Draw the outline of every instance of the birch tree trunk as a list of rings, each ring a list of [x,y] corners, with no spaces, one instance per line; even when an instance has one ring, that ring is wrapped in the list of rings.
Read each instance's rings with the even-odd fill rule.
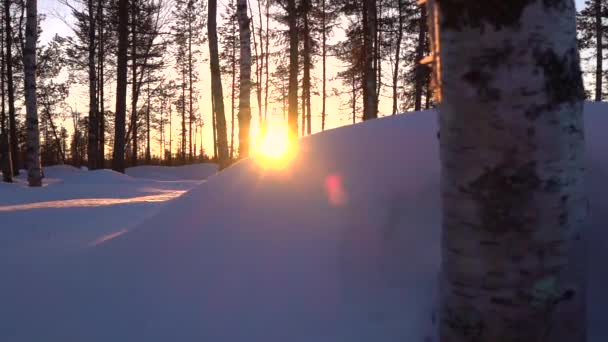
[[[96,29],[95,27],[96,21],[94,9],[94,0],[88,0],[87,4],[88,16],[88,66],[89,88],[89,111],[88,134],[87,156],[88,168],[92,170],[98,167],[97,155],[99,151],[98,140],[98,133],[99,127],[97,111],[98,111],[97,100],[97,88],[96,65],[95,57],[96,53]]]
[[[364,57],[363,84],[363,120],[369,120],[377,117],[377,102],[378,100],[376,90],[377,84],[377,75],[375,66],[375,53],[374,42],[376,39],[376,0],[364,0],[363,5],[363,21],[364,49],[363,53]]]
[[[296,0],[288,0],[287,6],[289,31],[289,72],[288,95],[288,122],[291,138],[296,138],[298,135],[298,56],[299,34],[297,24],[297,17]]]
[[[210,63],[212,83],[213,106],[215,115],[218,152],[218,159],[220,168],[228,167],[228,152],[227,125],[225,116],[224,99],[222,85],[218,46],[217,27],[217,0],[209,0],[208,5],[208,27],[210,58]]]
[[[247,13],[247,0],[237,0],[237,14],[239,26],[240,56],[240,75],[239,104],[238,120],[239,122],[239,158],[243,158],[249,156],[249,134],[251,118],[250,96],[251,88],[251,35],[249,19]]]
[[[113,162],[112,166],[113,170],[124,173],[125,169],[125,136],[127,81],[127,71],[128,27],[128,14],[129,0],[118,0],[118,40],[117,63],[116,99],[115,122],[115,133],[113,153]]]
[[[442,342],[489,341],[585,342],[585,266],[583,227],[588,208],[583,186],[584,166],[583,100],[584,94],[576,40],[575,9],[573,0],[547,0],[467,2],[456,0],[442,0],[429,9],[431,17],[438,16],[439,41],[440,116],[441,188],[443,207],[442,267],[440,293],[439,333]]]
[[[595,19],[596,41],[596,80],[595,97],[595,101],[602,101],[602,91],[603,69],[603,43],[602,20],[602,0],[595,0],[594,8],[595,12]]]
[[[24,78],[24,88],[26,112],[27,158],[28,182],[29,186],[38,187],[42,185],[42,173],[40,161],[40,140],[38,122],[37,104],[36,83],[36,53],[37,31],[37,0],[27,0],[26,4],[27,16],[26,22],[25,45],[23,52]]]

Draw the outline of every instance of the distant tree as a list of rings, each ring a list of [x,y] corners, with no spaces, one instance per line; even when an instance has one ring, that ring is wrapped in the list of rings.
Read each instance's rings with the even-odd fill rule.
[[[42,160],[44,165],[55,164],[60,162],[65,163],[67,161],[65,149],[62,144],[63,140],[62,133],[62,127],[58,127],[57,122],[61,120],[61,112],[65,107],[65,101],[69,94],[69,84],[72,78],[61,79],[61,72],[66,69],[65,45],[66,40],[56,35],[47,45],[38,49],[38,53],[36,73],[37,77],[37,93],[38,105],[40,116],[39,120],[41,133],[44,138],[41,148]]]
[[[230,75],[231,81],[230,92],[231,114],[230,142],[229,153],[230,160],[234,158],[234,138],[236,99],[238,92],[236,80],[238,72],[237,64],[239,63],[239,57],[237,53],[239,48],[238,21],[234,0],[229,0],[226,7],[221,15],[223,20],[226,24],[218,28],[221,49],[220,54],[221,67],[222,73]]]
[[[4,36],[5,38],[5,32],[3,28],[0,32],[0,82],[1,102],[0,125],[0,169],[3,175],[3,182],[12,182],[13,169],[9,139],[9,130],[7,126],[7,121],[5,101],[5,74],[6,56],[4,51],[5,43]],[[1,20],[5,20],[3,16]]]
[[[176,68],[181,75],[182,81],[182,96],[185,97],[181,107],[182,115],[182,149],[181,147],[182,158],[186,159],[186,150],[190,159],[194,158],[193,141],[193,130],[192,126],[196,121],[194,109],[196,89],[195,85],[198,81],[197,65],[201,61],[199,56],[201,52],[198,48],[204,40],[203,32],[205,25],[204,6],[204,2],[200,0],[176,0],[174,5],[173,14],[175,20],[172,29],[172,33],[174,37],[174,44],[176,47]],[[186,129],[186,108],[188,108],[188,129]]]
[[[601,101],[604,95],[603,84],[604,71],[603,64],[603,60],[605,47],[603,42],[608,34],[608,25],[603,24],[608,15],[608,5],[605,0],[587,0],[584,7],[580,12],[577,20],[579,36],[579,46],[584,49],[591,49],[594,51],[595,63],[595,77],[594,100]]]
[[[439,109],[443,216],[441,289],[439,323],[440,341],[503,341],[584,342],[586,338],[584,221],[588,210],[583,181],[585,172],[584,152],[583,107],[584,93],[577,47],[574,1],[536,1],[517,2],[477,2],[441,1],[439,6],[428,11],[439,23],[435,37],[440,54],[437,60],[441,103]]]
[[[9,132],[9,138],[11,158],[14,176],[19,175],[19,160],[16,117],[15,104],[15,91],[13,69],[13,60],[14,56],[12,51],[13,45],[13,37],[14,33],[12,27],[11,0],[4,0],[4,24],[5,26],[6,70],[8,106]]]
[[[378,103],[377,86],[376,62],[377,58],[375,42],[377,31],[377,15],[376,0],[363,0],[362,12],[363,38],[363,77],[363,120],[373,119],[377,117]]]

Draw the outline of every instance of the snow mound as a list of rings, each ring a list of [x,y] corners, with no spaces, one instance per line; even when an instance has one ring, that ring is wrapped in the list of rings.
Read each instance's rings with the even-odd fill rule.
[[[218,172],[218,168],[217,164],[205,163],[196,164],[172,167],[162,166],[150,166],[152,165],[131,167],[126,169],[126,174],[132,177],[139,178],[143,178],[163,181],[186,180],[203,180]]]
[[[135,229],[68,258],[52,261],[12,274],[0,284],[0,340],[112,341],[332,341],[423,342],[430,335],[433,300],[439,263],[440,219],[438,182],[439,176],[436,116],[431,111],[376,120],[334,130],[301,140],[299,154],[286,171],[263,170],[252,160],[242,161],[177,199]],[[608,221],[608,204],[600,190],[606,175],[608,160],[602,135],[607,119],[600,115],[607,105],[588,105],[587,114],[590,200],[595,209],[590,226],[590,261],[608,258],[607,233],[599,228]],[[608,284],[606,272],[590,262],[590,342],[603,342],[608,333],[599,310],[608,305],[604,290]]]

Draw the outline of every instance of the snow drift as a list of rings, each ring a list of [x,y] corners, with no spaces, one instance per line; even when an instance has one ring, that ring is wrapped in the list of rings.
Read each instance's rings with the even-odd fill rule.
[[[0,284],[0,340],[5,341],[319,341],[424,341],[429,335],[439,255],[440,212],[438,186],[439,172],[436,117],[431,111],[382,119],[333,130],[301,140],[299,153],[290,168],[282,171],[264,170],[248,159],[217,175],[164,207],[161,212],[127,233],[64,258],[57,258],[9,273]],[[602,187],[608,170],[608,152],[602,135],[608,125],[607,105],[592,104],[586,107],[590,199],[594,210],[589,229],[589,322],[591,342],[603,342],[608,330],[600,310],[608,305],[603,289],[608,285],[608,277],[597,261],[608,258],[608,234],[600,229],[608,220],[608,201],[604,199]]]

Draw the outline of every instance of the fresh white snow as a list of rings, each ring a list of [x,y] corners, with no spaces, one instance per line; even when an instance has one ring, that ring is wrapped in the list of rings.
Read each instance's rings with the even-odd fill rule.
[[[46,188],[32,190],[18,185],[0,185],[0,341],[208,341],[212,342],[357,341],[428,341],[439,258],[440,213],[438,187],[439,172],[436,117],[432,111],[371,121],[326,132],[301,140],[298,155],[287,170],[264,170],[251,160],[242,161],[200,185],[194,181],[162,182],[116,174],[109,171],[47,170],[50,179],[55,171],[62,174]],[[601,229],[608,221],[608,201],[604,197],[604,184],[608,170],[608,145],[603,137],[608,123],[608,105],[590,104],[586,106],[586,128],[588,140],[588,187],[593,213],[589,226],[589,342],[604,342],[608,332],[608,319],[600,313],[608,304],[608,274],[600,264],[608,257],[608,233]],[[174,196],[197,184],[192,190],[168,202],[139,202],[146,196]],[[135,203],[89,206],[85,200],[102,201],[133,198]],[[26,207],[35,203],[64,201],[66,206]]]

